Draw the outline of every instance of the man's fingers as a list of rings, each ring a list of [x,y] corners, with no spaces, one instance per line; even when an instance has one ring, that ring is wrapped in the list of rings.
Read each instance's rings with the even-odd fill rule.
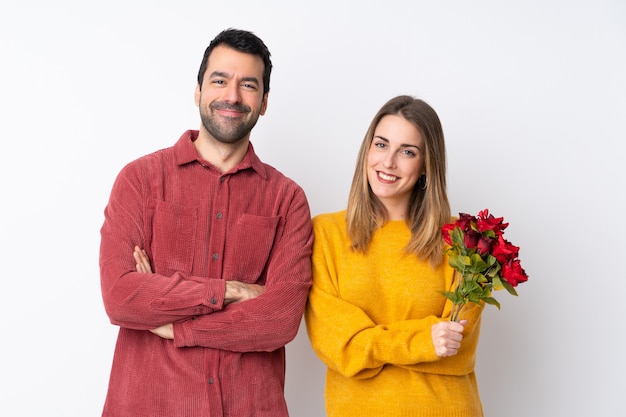
[[[136,262],[136,271],[143,273],[152,273],[152,271],[147,253],[142,249],[137,246],[136,245],[133,254],[133,256]]]

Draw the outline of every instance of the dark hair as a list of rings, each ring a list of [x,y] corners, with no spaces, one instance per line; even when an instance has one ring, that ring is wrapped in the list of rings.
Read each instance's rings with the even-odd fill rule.
[[[271,54],[263,41],[251,32],[230,28],[221,32],[213,39],[205,50],[198,74],[198,84],[201,89],[203,79],[208,63],[208,58],[215,47],[221,44],[241,52],[259,56],[263,61],[264,65],[263,80],[263,94],[269,93],[270,87],[270,77],[272,68],[272,64],[270,58]]]

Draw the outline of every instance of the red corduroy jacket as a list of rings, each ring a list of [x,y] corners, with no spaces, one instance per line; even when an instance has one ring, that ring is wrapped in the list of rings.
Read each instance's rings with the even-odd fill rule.
[[[303,190],[294,182],[258,159],[251,144],[244,159],[235,169],[223,174],[200,158],[193,144],[198,131],[186,131],[174,146],[143,157],[125,166],[114,183],[101,232],[100,264],[102,293],[106,311],[112,323],[120,327],[103,416],[120,417],[266,416],[279,417],[288,415],[283,393],[285,376],[285,344],[294,338],[298,330],[311,281],[310,261],[312,237],[309,207]],[[254,299],[224,306],[225,279],[264,284],[266,292]],[[135,245],[147,250],[155,274],[136,273],[132,253]],[[174,323],[174,340],[163,339],[148,330],[169,323]]]

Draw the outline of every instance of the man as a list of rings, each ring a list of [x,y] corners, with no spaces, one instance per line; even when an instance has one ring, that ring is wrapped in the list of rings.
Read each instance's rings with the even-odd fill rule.
[[[269,51],[261,40],[250,32],[231,29],[219,33],[207,48],[199,71],[195,97],[202,121],[199,131],[186,131],[174,146],[143,157],[124,167],[115,182],[105,212],[100,253],[101,284],[105,309],[113,324],[120,326],[103,416],[126,417],[163,416],[288,416],[283,392],[285,376],[285,345],[296,336],[311,280],[310,256],[312,239],[309,207],[301,187],[258,159],[249,140],[251,130],[267,109],[271,64]]]

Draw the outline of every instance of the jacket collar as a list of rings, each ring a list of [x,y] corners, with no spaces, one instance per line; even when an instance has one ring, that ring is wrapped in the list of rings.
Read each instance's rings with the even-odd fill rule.
[[[177,165],[183,165],[197,161],[202,164],[211,166],[215,170],[214,166],[201,158],[193,143],[197,139],[199,131],[195,130],[186,130],[174,146],[175,154],[175,160]],[[267,178],[266,166],[260,160],[254,151],[252,143],[249,143],[247,152],[242,161],[225,174],[234,174],[236,172],[252,168],[263,180]]]

